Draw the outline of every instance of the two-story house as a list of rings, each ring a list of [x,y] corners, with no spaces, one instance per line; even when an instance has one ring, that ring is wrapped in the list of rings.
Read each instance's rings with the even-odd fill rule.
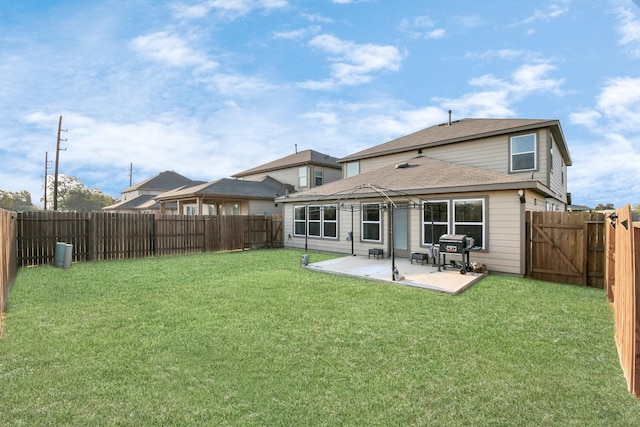
[[[222,178],[207,183],[179,188],[159,195],[154,198],[160,205],[161,212],[165,213],[165,206],[176,203],[178,215],[282,215],[282,205],[277,203],[275,199],[298,190],[313,188],[342,178],[342,166],[337,163],[337,158],[311,150],[304,150],[236,174],[231,178]]]
[[[370,248],[381,248],[387,256],[393,248],[394,256],[408,257],[415,252],[429,252],[442,234],[465,235],[474,238],[473,260],[486,264],[489,270],[506,273],[525,274],[525,235],[524,217],[527,210],[565,210],[570,203],[567,187],[567,167],[571,165],[571,158],[558,120],[499,119],[464,119],[434,126],[347,156],[339,160],[343,167],[344,179],[316,188],[288,195],[277,200],[284,204],[284,226],[285,246],[313,250],[367,255]]]

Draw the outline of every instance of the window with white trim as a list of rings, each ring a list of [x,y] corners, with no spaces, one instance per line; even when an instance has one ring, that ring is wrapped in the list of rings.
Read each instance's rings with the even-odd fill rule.
[[[317,167],[314,170],[314,179],[315,177],[314,184],[316,186],[321,186],[323,183],[323,168]]]
[[[294,236],[306,236],[306,206],[294,206]]]
[[[307,224],[308,228],[308,235],[315,237],[321,237],[321,229],[322,207],[320,206],[308,206],[308,210],[307,214],[308,220]]]
[[[294,206],[294,236],[304,236],[308,231],[308,236],[335,239],[337,238],[337,207],[334,205],[312,205],[308,206]]]
[[[323,206],[322,229],[322,237],[329,238],[337,238],[337,206]]]
[[[346,164],[346,178],[359,175],[360,173],[359,162],[355,161],[357,162],[350,162]]]
[[[474,245],[485,248],[485,199],[466,199],[464,200],[453,200],[453,233],[470,236],[474,238]]]
[[[381,242],[381,213],[379,204],[362,204],[362,229],[361,233],[363,241],[370,241]]]
[[[443,201],[429,201],[423,203],[423,245],[437,244],[441,235],[445,234],[449,234],[449,202],[445,200]]]
[[[536,170],[537,155],[536,157],[536,133],[521,135],[511,137],[511,147],[510,170],[513,172]]]
[[[299,174],[299,181],[298,183],[299,187],[307,187],[307,167],[305,166],[301,166],[303,167],[299,167],[298,176]]]

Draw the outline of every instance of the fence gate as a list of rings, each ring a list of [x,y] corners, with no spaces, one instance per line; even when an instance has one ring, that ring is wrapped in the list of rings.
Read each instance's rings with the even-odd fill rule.
[[[604,270],[605,266],[604,249],[604,217],[603,213],[579,212],[526,212],[527,242],[527,273],[530,278],[565,283],[604,288]]]

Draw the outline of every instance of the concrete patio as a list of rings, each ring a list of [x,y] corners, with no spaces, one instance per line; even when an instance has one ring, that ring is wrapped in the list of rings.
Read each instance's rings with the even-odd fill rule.
[[[362,256],[347,256],[314,263],[311,255],[306,269],[320,272],[350,276],[373,280],[388,282],[396,284],[415,287],[452,294],[458,294],[485,277],[488,273],[471,273],[461,274],[459,268],[448,268],[438,272],[438,265],[416,263],[404,258],[395,258],[395,265],[398,270],[399,276],[404,276],[402,280],[393,281],[392,268],[392,262],[390,258],[379,259]]]

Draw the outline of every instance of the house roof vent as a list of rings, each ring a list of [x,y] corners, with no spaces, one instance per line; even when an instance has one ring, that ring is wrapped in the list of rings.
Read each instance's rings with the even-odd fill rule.
[[[409,167],[409,166],[408,162],[400,162],[402,163],[397,163],[395,166],[396,169],[401,169]]]

